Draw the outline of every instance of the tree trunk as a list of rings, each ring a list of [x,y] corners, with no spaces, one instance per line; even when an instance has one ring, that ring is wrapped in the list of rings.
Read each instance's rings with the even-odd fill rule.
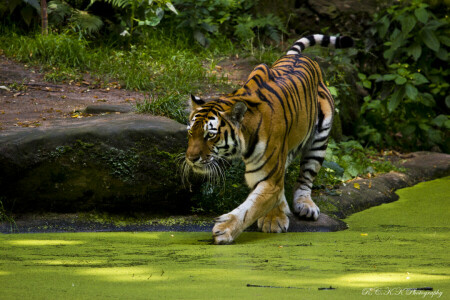
[[[47,0],[42,0],[40,1],[41,5],[41,10],[42,28],[42,35],[48,35],[48,23],[47,4]]]

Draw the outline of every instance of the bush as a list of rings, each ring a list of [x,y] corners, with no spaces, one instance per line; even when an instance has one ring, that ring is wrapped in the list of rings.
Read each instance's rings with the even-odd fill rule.
[[[450,44],[450,30],[448,18],[440,7],[432,7],[420,0],[414,0],[403,4],[391,6],[384,12],[375,16],[375,25],[369,30],[376,41],[371,51],[385,59],[378,73],[369,75],[360,73],[359,77],[363,86],[370,91],[370,96],[365,97],[361,110],[361,118],[359,126],[359,137],[369,143],[382,146],[393,146],[411,149],[429,149],[436,145],[448,152],[450,148],[449,130],[450,126],[448,111],[450,107],[449,85],[447,81],[450,70],[444,66],[448,63],[448,51]]]

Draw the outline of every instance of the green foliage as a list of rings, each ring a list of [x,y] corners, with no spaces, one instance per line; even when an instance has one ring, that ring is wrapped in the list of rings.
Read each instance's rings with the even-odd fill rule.
[[[0,17],[5,20],[9,19],[13,21],[19,20],[24,23],[26,27],[30,27],[33,23],[37,23],[39,21],[41,12],[40,3],[38,0],[10,0],[6,1],[0,1]]]
[[[225,178],[221,185],[216,185],[205,183],[201,186],[200,192],[195,195],[192,200],[197,205],[191,209],[195,212],[221,214],[232,210],[245,200],[250,191],[245,182],[244,176],[245,172],[243,161],[234,161],[225,171]]]
[[[404,148],[421,149],[428,149],[434,145],[438,145],[448,151],[450,146],[448,143],[450,124],[448,112],[450,105],[448,76],[450,71],[442,65],[448,64],[448,48],[450,44],[449,34],[450,30],[448,17],[436,9],[432,10],[428,5],[419,0],[414,0],[406,5],[395,5],[390,7],[381,15],[375,15],[376,25],[369,31],[379,39],[379,46],[371,51],[380,51],[386,60],[382,72],[370,75],[358,74],[362,85],[371,92],[371,96],[365,97],[361,109],[362,119],[359,127],[360,137],[368,142],[383,146],[399,146]],[[384,45],[380,40],[385,40]]]
[[[378,173],[384,173],[393,170],[399,170],[387,160],[378,153],[372,148],[365,148],[358,142],[353,140],[337,143],[330,139],[322,167],[317,176],[313,188],[321,188],[326,187],[331,190],[334,185],[353,179],[358,176],[365,176],[368,174],[374,175]],[[298,158],[291,164],[286,177],[286,189],[295,187],[295,183],[300,173],[300,158]]]
[[[171,18],[178,28],[188,28],[197,42],[205,47],[209,46],[212,39],[220,35],[231,37],[236,37],[243,45],[253,42],[257,36],[261,40],[265,37],[278,42],[280,39],[280,33],[284,31],[284,27],[280,19],[276,16],[270,14],[265,16],[255,16],[250,13],[252,7],[258,4],[258,0],[247,1],[241,0],[230,0],[226,1],[220,0],[174,0],[174,5],[181,11],[178,15]]]
[[[255,38],[257,37],[256,34],[258,34],[258,38],[266,36],[270,39],[277,42],[281,40],[281,34],[286,32],[280,18],[271,14],[263,16],[255,16],[248,14],[237,17],[234,34],[243,44],[252,44]]]
[[[102,0],[110,4],[117,9],[117,17],[119,21],[120,35],[125,36],[132,36],[138,28],[149,26],[153,27],[158,25],[161,21],[164,15],[164,7],[166,7],[174,13],[179,14],[172,4],[170,0],[152,0],[148,1],[136,0]],[[143,33],[139,29],[136,33]],[[91,6],[95,1],[95,0],[91,1]]]
[[[3,205],[3,201],[1,201],[5,198],[0,197],[0,223],[4,223],[3,222],[9,223],[10,228],[10,232],[12,233],[16,231],[17,231],[17,227],[13,217],[6,211]]]
[[[306,49],[304,53],[311,56],[323,66],[324,78],[329,89],[334,98],[337,111],[339,110],[341,99],[346,98],[353,97],[352,92],[352,85],[353,83],[349,75],[356,71],[356,67],[354,59],[358,52],[358,50],[353,48],[349,49],[338,49],[332,50],[328,48],[318,47],[312,47]]]

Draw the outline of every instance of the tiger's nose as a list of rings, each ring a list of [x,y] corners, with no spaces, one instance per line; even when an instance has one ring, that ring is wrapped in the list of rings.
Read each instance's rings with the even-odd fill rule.
[[[187,160],[191,162],[191,163],[195,163],[199,161],[201,158],[200,154],[193,154],[195,155],[190,154],[188,155],[186,155]]]

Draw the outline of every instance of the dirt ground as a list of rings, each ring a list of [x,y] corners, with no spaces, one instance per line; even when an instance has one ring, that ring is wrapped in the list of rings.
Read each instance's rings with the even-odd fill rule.
[[[78,122],[85,118],[94,116],[80,113],[86,106],[96,104],[106,104],[126,106],[132,106],[145,96],[141,93],[121,89],[119,84],[113,82],[106,88],[97,88],[86,81],[79,83],[54,84],[44,81],[44,75],[35,68],[12,61],[4,56],[0,56],[0,134],[6,131],[13,131],[20,128],[33,127],[48,127],[63,123]]]
[[[145,99],[144,93],[122,89],[119,83],[113,81],[106,87],[100,87],[87,78],[81,82],[63,83],[51,83],[44,80],[44,75],[37,68],[22,64],[0,55],[0,133],[11,132],[36,127],[45,128],[81,122],[87,118],[97,117],[98,115],[82,113],[87,106],[99,104],[117,105],[134,108],[136,103]],[[232,58],[218,64],[212,72],[219,76],[225,75],[231,84],[242,85],[254,66],[248,59]]]

